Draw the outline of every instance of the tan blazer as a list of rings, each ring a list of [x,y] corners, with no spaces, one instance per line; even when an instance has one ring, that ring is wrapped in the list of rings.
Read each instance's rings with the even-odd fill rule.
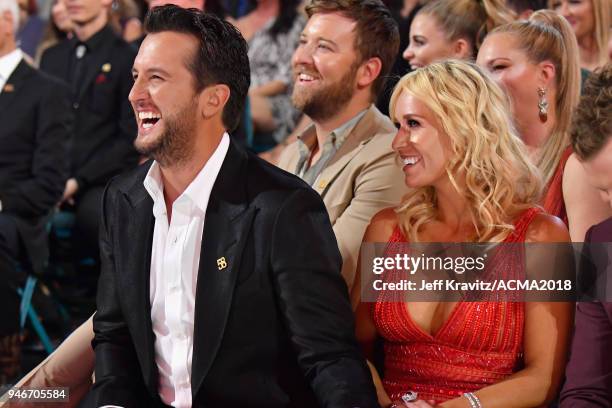
[[[405,184],[405,175],[396,161],[396,156],[391,147],[392,142],[397,130],[391,121],[372,105],[361,119],[316,180],[313,187],[322,197],[327,209],[338,243],[343,260],[342,273],[350,290],[353,286],[360,248],[364,233],[372,217],[381,209],[398,205],[402,197],[408,190]],[[298,146],[297,142],[287,147],[280,158],[278,167],[295,174],[299,156]],[[302,133],[300,138],[307,139],[316,137],[314,124]]]

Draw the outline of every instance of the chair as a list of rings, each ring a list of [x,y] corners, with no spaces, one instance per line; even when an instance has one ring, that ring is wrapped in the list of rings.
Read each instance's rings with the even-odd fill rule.
[[[26,281],[24,288],[18,288],[17,291],[21,297],[20,308],[20,329],[23,330],[28,317],[34,331],[40,340],[47,354],[52,353],[55,348],[32,303],[32,297],[38,281],[38,279],[32,276],[29,276]]]

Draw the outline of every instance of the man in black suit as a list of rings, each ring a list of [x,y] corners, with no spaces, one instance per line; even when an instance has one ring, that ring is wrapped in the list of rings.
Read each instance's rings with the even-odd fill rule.
[[[22,275],[17,273],[17,263],[21,264],[20,271],[31,270],[40,272],[47,257],[47,250],[45,225],[52,208],[60,198],[67,178],[66,154],[72,122],[69,91],[61,82],[34,69],[24,60],[22,52],[16,46],[14,34],[18,26],[18,8],[16,0],[5,0],[0,3],[0,308],[3,317],[0,321],[0,373],[6,368],[8,356],[3,353],[7,351],[7,337],[18,333],[18,298],[16,289],[23,281]]]
[[[133,114],[127,98],[132,82],[130,71],[136,53],[134,49],[113,32],[108,23],[108,10],[113,0],[66,0],[67,11],[74,24],[74,38],[63,42],[47,50],[42,56],[41,63],[42,70],[62,79],[71,85],[73,94],[72,105],[76,120],[73,140],[68,158],[71,163],[70,176],[65,186],[62,202],[74,207],[76,216],[75,239],[77,259],[88,257],[97,258],[98,250],[97,242],[100,211],[100,200],[104,185],[115,175],[136,165],[138,157],[133,147],[136,131]]]
[[[326,210],[318,194],[299,179],[242,150],[226,134],[237,126],[249,87],[249,67],[246,42],[232,25],[212,15],[168,5],[152,9],[144,25],[148,33],[133,66],[135,82],[129,97],[138,121],[137,150],[155,160],[111,181],[104,192],[100,240],[102,268],[94,320],[95,382],[84,406],[252,407],[378,407],[370,373],[357,347],[347,289],[340,274],[341,260]]]

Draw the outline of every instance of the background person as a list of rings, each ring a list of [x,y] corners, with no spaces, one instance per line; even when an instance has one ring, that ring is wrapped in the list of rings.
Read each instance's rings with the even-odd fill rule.
[[[499,27],[486,37],[478,55],[478,63],[487,69],[506,92],[512,101],[512,114],[518,133],[527,147],[529,157],[542,173],[546,186],[541,204],[547,212],[564,220],[569,229],[573,241],[581,242],[587,229],[610,215],[610,209],[601,203],[597,192],[587,184],[584,171],[572,151],[569,141],[569,130],[573,111],[579,100],[580,86],[580,72],[576,42],[568,23],[561,17],[548,10],[541,10],[531,15],[530,21],[521,21]]]
[[[606,51],[606,45],[608,41],[610,29],[612,22],[612,3],[608,0],[548,0],[549,7],[564,17],[570,23],[578,43],[580,66],[588,71],[592,71],[596,68],[602,66],[608,62]]]
[[[138,156],[133,146],[136,130],[134,118],[127,97],[133,82],[130,72],[135,53],[134,49],[117,35],[108,24],[108,13],[112,0],[65,0],[69,16],[74,25],[74,37],[47,49],[42,56],[40,65],[42,70],[63,80],[72,87],[72,105],[75,118],[74,137],[69,151],[70,173],[60,205],[65,210],[74,212],[76,220],[73,234],[74,260],[77,268],[81,269],[81,261],[88,258],[97,260],[99,256],[98,243],[98,225],[100,217],[100,200],[105,185],[114,176],[137,165]]]
[[[34,69],[26,62],[24,54],[16,45],[16,34],[19,23],[17,0],[0,0],[0,124],[0,223],[0,308],[4,316],[0,320],[0,384],[14,380],[20,361],[19,297],[17,291],[25,282],[26,274],[34,272],[41,275],[48,257],[48,249],[46,225],[52,210],[61,196],[68,174],[66,158],[74,118],[71,111],[69,90],[59,81]]]
[[[514,17],[512,10],[507,7],[503,1],[497,0],[431,0],[417,12],[410,26],[410,37],[409,46],[405,49],[403,56],[409,63],[413,70],[437,61],[451,58],[469,60],[475,58],[484,36],[496,26],[513,21]]]

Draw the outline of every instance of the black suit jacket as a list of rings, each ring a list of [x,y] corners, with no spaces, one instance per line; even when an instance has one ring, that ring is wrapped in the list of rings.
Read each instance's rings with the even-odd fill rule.
[[[81,191],[88,186],[103,186],[115,175],[137,164],[138,156],[133,146],[137,130],[133,112],[128,99],[133,82],[131,69],[137,51],[119,37],[107,26],[85,43],[91,44],[91,51],[86,55],[84,71],[81,76],[78,94],[73,95],[73,106],[76,120],[73,140],[70,153],[71,167],[70,176],[77,179]],[[74,37],[45,50],[40,65],[42,70],[71,84],[70,67],[77,41]]]
[[[48,214],[61,197],[68,174],[66,158],[73,121],[73,115],[70,105],[70,90],[59,81],[33,68],[22,60],[8,79],[4,88],[0,95],[0,199],[4,213],[15,216],[20,235],[27,250],[34,269],[39,270],[46,257],[47,249],[44,225]]]
[[[376,395],[369,372],[355,340],[353,319],[346,286],[340,274],[341,258],[323,202],[317,193],[296,177],[264,162],[231,143],[230,147],[212,191],[206,214],[197,282],[191,384],[194,407],[378,407]],[[152,211],[153,202],[143,186],[149,163],[110,182],[104,194],[101,233],[102,270],[97,300],[98,311],[94,319],[96,366],[96,382],[85,405],[95,407],[106,404],[134,407],[159,405],[157,368],[154,358],[154,339],[150,315],[149,287],[151,250],[154,222]],[[217,261],[223,256],[228,267],[219,269]]]

